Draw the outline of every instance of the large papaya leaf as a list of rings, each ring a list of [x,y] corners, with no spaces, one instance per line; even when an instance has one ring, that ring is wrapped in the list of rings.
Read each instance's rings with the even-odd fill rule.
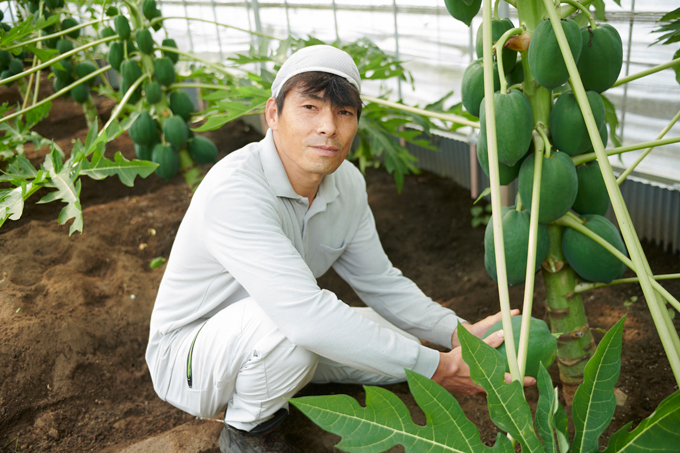
[[[550,376],[542,363],[539,363],[539,373],[537,377],[537,385],[539,392],[539,397],[536,410],[536,428],[544,443],[544,448],[546,453],[557,453],[557,445],[555,441],[554,426],[554,410],[557,403],[557,398],[555,394]]]
[[[382,388],[365,386],[366,396],[366,407],[361,407],[356,400],[346,395],[314,396],[290,399],[290,402],[321,427],[330,432],[342,436],[342,441],[335,447],[348,452],[375,453],[384,451],[398,444],[403,445],[407,453],[467,452],[474,453],[509,453],[513,451],[506,436],[499,435],[495,446],[491,448],[482,444],[477,427],[468,420],[454,397],[447,391],[433,381],[413,372],[406,370],[410,389],[416,401],[426,415],[427,422],[425,426],[419,426],[413,423],[408,410],[402,401],[394,394]]]
[[[676,391],[665,399],[649,417],[641,422],[633,431],[628,432],[632,422],[623,427],[612,436],[608,446],[604,453],[635,453],[676,452],[680,443],[680,399],[680,391]]]
[[[459,328],[459,338],[462,348],[463,358],[470,368],[470,374],[474,382],[483,387],[487,394],[487,400],[491,418],[497,426],[506,431],[521,444],[523,452],[544,452],[543,446],[533,429],[532,415],[529,406],[524,397],[522,386],[520,382],[514,381],[509,384],[505,382],[505,360],[500,353],[463,328]]]
[[[625,316],[613,326],[600,342],[595,353],[586,366],[584,372],[584,381],[578,388],[573,398],[572,414],[575,432],[572,448],[572,453],[589,453],[598,451],[598,439],[611,421],[616,407],[616,400],[613,390],[619,376],[621,360],[622,332]]]
[[[91,163],[86,161],[80,170],[80,174],[87,176],[93,179],[100,180],[110,176],[117,175],[122,183],[128,187],[132,187],[137,176],[145,178],[151,174],[158,167],[157,163],[135,159],[131,161],[127,160],[120,152],[116,152],[113,161],[104,157],[102,151],[97,151],[92,155]]]

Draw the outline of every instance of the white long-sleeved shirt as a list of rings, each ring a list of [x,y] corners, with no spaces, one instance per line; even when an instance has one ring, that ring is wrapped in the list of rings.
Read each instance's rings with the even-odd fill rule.
[[[167,373],[176,357],[175,350],[189,329],[181,329],[204,321],[231,304],[250,296],[277,325],[290,341],[322,356],[359,369],[396,377],[405,377],[404,367],[429,377],[433,375],[439,363],[439,352],[409,340],[364,318],[330,292],[319,288],[316,280],[332,266],[367,305],[396,326],[420,338],[445,347],[451,347],[451,337],[460,319],[452,311],[433,301],[391,264],[381,246],[369,205],[363,175],[347,160],[332,174],[324,176],[312,205],[293,190],[278,154],[270,131],[263,140],[229,154],[210,170],[195,193],[177,234],[158,293],[151,319],[150,336],[146,357],[156,390],[162,398],[166,394],[169,381]]]

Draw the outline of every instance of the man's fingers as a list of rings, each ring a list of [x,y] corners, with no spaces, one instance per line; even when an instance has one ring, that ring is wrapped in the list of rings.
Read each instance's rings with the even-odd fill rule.
[[[536,384],[536,379],[532,377],[524,377],[524,379],[523,383],[524,387],[532,386]],[[512,381],[512,377],[510,373],[505,373],[505,382],[507,383],[511,383]]]
[[[498,330],[500,331],[495,332],[483,339],[483,341],[489,345],[494,348],[496,348],[502,344],[504,340],[504,331],[502,330]]]

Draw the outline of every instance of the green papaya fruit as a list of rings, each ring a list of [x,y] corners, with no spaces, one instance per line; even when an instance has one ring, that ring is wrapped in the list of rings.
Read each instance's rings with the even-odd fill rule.
[[[578,189],[578,179],[575,166],[572,160],[566,153],[556,151],[551,153],[549,158],[544,158],[542,164],[539,212],[539,222],[548,223],[557,220],[569,211],[576,197]],[[532,202],[533,181],[535,161],[535,154],[530,154],[521,165],[518,179],[520,197],[525,207],[530,211]]]
[[[79,103],[85,103],[88,99],[90,95],[90,91],[88,86],[86,83],[82,83],[77,85],[71,89],[71,95],[74,100]]]
[[[135,36],[137,44],[141,52],[145,54],[149,55],[153,54],[154,48],[154,42],[150,32],[148,29],[142,29],[137,31]]]
[[[74,47],[72,41],[71,41],[67,39],[59,39],[56,44],[56,47],[60,54],[63,54],[71,50],[73,50]]]
[[[622,277],[626,269],[626,265],[603,247],[583,234],[571,228],[565,228],[562,240],[562,249],[567,262],[581,278],[587,281],[607,283]],[[599,215],[594,214],[581,216],[585,222],[584,226],[598,235],[622,253],[627,256],[627,251],[618,229],[607,219]]]
[[[143,14],[147,20],[151,20],[155,18],[156,16],[157,9],[156,2],[155,0],[144,0],[142,3],[142,10]]]
[[[48,8],[53,9],[55,9],[59,7],[59,0],[45,0],[45,4]]]
[[[529,68],[536,81],[550,91],[568,81],[569,75],[550,20],[543,20],[537,26],[531,38],[528,51]],[[579,28],[575,21],[570,19],[559,21],[566,36],[570,49],[575,61],[578,62],[582,47],[582,40]]]
[[[170,145],[156,144],[152,151],[151,160],[159,165],[155,171],[156,174],[167,181],[173,178],[178,173],[179,169],[180,161],[178,153]]]
[[[529,211],[518,211],[513,207],[503,207],[502,212],[502,223],[507,279],[510,286],[521,284],[525,281],[526,276],[529,239],[530,215]],[[484,260],[486,269],[493,280],[497,282],[497,273],[493,229],[493,222],[489,220],[485,232],[484,241],[485,251]],[[539,223],[535,266],[534,273],[538,270],[547,256],[550,242],[547,226]]]
[[[130,38],[131,32],[130,25],[128,19],[124,15],[118,14],[114,19],[114,25],[115,29],[121,40],[126,40]]]
[[[586,165],[577,166],[578,188],[577,195],[572,207],[572,210],[581,215],[596,214],[604,216],[610,208],[610,200],[603,177],[602,176],[598,161],[594,161]]]
[[[211,140],[206,137],[198,135],[188,141],[187,148],[192,159],[195,163],[202,164],[213,163],[217,161],[218,150],[215,144]]]
[[[445,6],[452,17],[464,23],[469,27],[473,19],[479,11],[481,6],[481,0],[473,0],[468,3],[461,0],[444,0]]]
[[[10,77],[13,75],[9,69],[7,69],[0,72],[0,80],[2,80]],[[4,85],[7,86],[12,86],[14,82]]]
[[[12,55],[9,51],[1,50],[0,51],[0,65],[7,67],[12,59]]]
[[[179,60],[179,54],[174,52],[168,51],[162,51],[162,55],[171,59],[174,64],[176,64]],[[169,39],[164,39],[162,42],[162,46],[165,47],[173,48],[177,49],[178,47],[174,39],[173,39],[167,38]]]
[[[54,73],[56,78],[60,79],[62,82],[66,82],[70,83],[73,79],[72,75],[73,73],[73,67],[72,63],[70,59],[64,59],[59,62],[64,69],[60,69],[55,66],[51,67]]]
[[[119,42],[112,42],[109,47],[108,57],[108,61],[111,66],[115,69],[119,71],[124,58],[124,53],[123,44]]]
[[[517,178],[521,165],[526,155],[512,167],[499,162],[499,175],[500,185],[508,185]],[[490,176],[488,157],[488,151],[486,141],[486,135],[480,135],[478,140],[477,149],[477,156],[480,166],[488,178]]]
[[[549,118],[551,135],[554,146],[559,150],[571,156],[576,156],[592,148],[592,143],[586,127],[584,118],[577,100],[572,91],[566,91],[559,96],[552,109]],[[588,91],[586,94],[595,120],[599,129],[605,122],[605,106],[601,97],[596,91]]]
[[[172,145],[173,145],[174,149],[178,150],[184,147],[187,142],[189,129],[187,124],[181,116],[173,116],[167,119],[166,119],[163,125],[163,133],[166,141]]]
[[[582,50],[577,65],[582,82],[585,89],[600,93],[612,87],[618,78],[622,67],[623,53],[621,37],[616,29],[608,24],[602,24],[592,31],[589,26],[581,28],[582,42]]]
[[[66,30],[70,28],[74,27],[78,25],[78,21],[72,17],[68,17],[61,22],[61,30]],[[80,29],[78,29],[68,33],[67,36],[68,36],[74,39],[78,38],[80,35]]]
[[[176,74],[174,69],[174,65],[171,59],[167,57],[162,57],[155,60],[154,64],[155,72],[155,76],[158,81],[164,86],[168,87],[174,83],[176,79]]]
[[[480,115],[480,104],[484,97],[484,88],[483,61],[479,59],[474,61],[468,66],[464,72],[461,85],[461,93],[462,103],[465,109],[471,114],[477,117]],[[494,91],[500,90],[500,81],[496,63],[494,65]]]
[[[170,95],[170,101],[169,103],[171,111],[176,115],[181,116],[187,123],[190,119],[192,114],[195,110],[193,102],[187,93],[183,91],[173,91]]]
[[[54,77],[53,80],[53,88],[55,93],[56,93],[66,87],[69,83],[63,81],[56,77]],[[62,94],[62,96],[65,96],[70,95],[70,89],[69,91]]]
[[[492,42],[496,43],[505,32],[515,27],[511,20],[508,17],[500,20],[492,20]],[[502,60],[504,73],[509,74],[514,68],[517,61],[517,56],[518,52],[508,48],[502,50]],[[476,39],[476,54],[479,59],[483,58],[483,35],[482,31],[483,27],[483,23],[477,28]]]
[[[494,93],[496,131],[498,154],[498,161],[509,166],[515,165],[527,152],[531,143],[533,127],[533,115],[530,103],[524,94],[518,90],[511,90],[510,93]],[[480,114],[480,134],[486,135],[486,122],[485,103],[481,101]]]
[[[13,58],[10,62],[8,67],[12,74],[12,75],[16,75],[24,71],[24,65],[22,60],[18,58]]]
[[[90,62],[84,61],[85,62],[80,62],[76,64],[75,71],[78,78],[83,78],[95,71],[96,71],[96,67]],[[96,77],[87,81],[89,84],[93,84],[95,81]]]
[[[159,142],[158,128],[155,120],[151,116],[148,111],[143,110],[138,116],[129,128],[129,135],[134,142],[141,145],[149,146]]]
[[[139,144],[135,143],[134,147],[137,158],[141,160],[152,161],[152,151],[155,145],[155,143],[149,146]]]
[[[531,317],[529,324],[529,331],[527,355],[525,370],[525,376],[537,378],[541,362],[547,371],[555,360],[557,353],[557,339],[552,335],[548,326],[544,321]],[[522,315],[512,316],[512,327],[515,350],[518,355],[521,330]],[[482,338],[486,338],[491,334],[503,329],[502,320],[490,328]],[[506,343],[504,342],[496,349],[507,362],[507,356]],[[506,362],[506,372],[510,372],[509,367]]]
[[[151,82],[147,82],[144,86],[144,94],[147,101],[151,104],[156,104],[162,100],[163,93],[159,83],[156,80]]]
[[[131,84],[135,82],[138,78],[142,76],[142,72],[141,68],[138,63],[134,60],[125,60],[121,65],[121,73],[124,79]]]
[[[127,50],[128,56],[137,50],[135,43],[135,41],[131,39],[128,39],[124,41],[127,48]]]
[[[514,85],[519,84],[524,82],[524,72],[522,63],[520,58],[519,59],[510,73],[506,73],[506,80],[509,87]]]
[[[119,10],[116,6],[110,5],[112,6],[108,6],[105,12],[106,16],[113,17],[117,16],[119,14]]]
[[[152,25],[152,28],[155,30],[153,31],[158,31],[162,28],[163,24],[163,20],[156,22]],[[158,18],[162,16],[162,12],[161,11],[157,9],[154,14],[154,18]]]
[[[116,32],[109,26],[108,26],[103,29],[102,30],[100,33],[101,38],[105,38],[116,35]]]
[[[134,105],[141,100],[142,92],[141,87],[138,86],[131,94],[127,102],[128,105]],[[120,91],[122,94],[124,96],[132,86],[132,83],[123,78],[121,84]]]

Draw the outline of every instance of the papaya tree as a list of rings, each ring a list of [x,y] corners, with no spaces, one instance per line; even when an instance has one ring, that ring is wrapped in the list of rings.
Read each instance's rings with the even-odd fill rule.
[[[506,341],[504,357],[461,328],[461,345],[473,379],[486,390],[490,415],[498,427],[521,445],[522,451],[598,452],[598,439],[611,420],[615,406],[613,392],[620,366],[622,319],[595,348],[580,293],[589,288],[628,281],[620,279],[627,267],[635,272],[641,287],[676,380],[680,383],[680,343],[666,304],[679,311],[680,304],[658,281],[665,277],[652,274],[618,186],[632,172],[630,167],[617,179],[608,160],[609,155],[676,142],[677,138],[663,139],[680,114],[675,117],[654,142],[605,150],[607,135],[604,90],[679,64],[678,60],[620,80],[622,41],[613,27],[596,23],[586,1],[518,0],[508,2],[517,9],[519,24],[493,17],[491,0],[484,0],[480,56],[464,73],[462,90],[463,106],[479,118],[478,160],[490,179],[492,214],[485,236],[485,265],[490,275],[497,281]],[[425,427],[415,426],[400,401],[386,391],[368,388],[366,409],[341,396],[292,399],[292,403],[324,428],[344,437],[339,447],[346,451],[378,452],[400,443],[409,451],[484,451],[475,428],[471,427],[453,398],[432,382],[407,372],[410,389],[429,420]],[[538,384],[540,395],[534,425],[520,385],[527,363],[536,363],[531,339],[534,278],[539,268],[544,278],[549,325],[558,342],[557,357],[565,400],[571,405],[575,435],[570,444],[567,418],[543,364],[539,366]],[[680,418],[680,392],[673,393],[631,433],[628,424],[612,437],[606,451],[669,451],[677,448],[680,434],[672,427]],[[481,0],[446,0],[447,9],[455,18],[469,25],[481,6]],[[525,284],[521,330],[510,315],[508,285]],[[501,207],[500,187],[518,178],[519,192],[515,206]],[[492,451],[516,451],[501,435]],[[612,204],[621,232],[603,216]],[[513,384],[503,383],[504,367],[513,375]],[[513,52],[518,51],[521,58],[513,62]]]

